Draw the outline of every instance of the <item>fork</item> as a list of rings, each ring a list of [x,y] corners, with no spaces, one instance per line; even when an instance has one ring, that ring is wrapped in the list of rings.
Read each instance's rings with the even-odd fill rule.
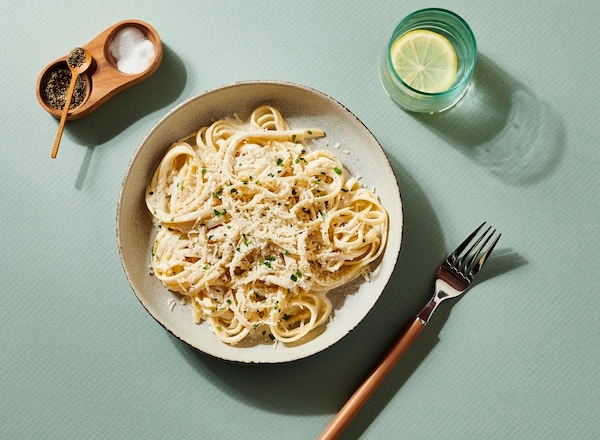
[[[486,249],[488,243],[497,232],[489,225],[484,232],[480,234],[486,223],[486,221],[472,233],[451,253],[437,270],[435,274],[434,295],[416,317],[358,389],[354,393],[322,433],[318,440],[329,440],[336,439],[353,419],[410,346],[425,327],[433,313],[442,301],[459,296],[465,292],[490,255],[501,236],[499,233]],[[480,235],[466,252],[464,251],[479,233]]]

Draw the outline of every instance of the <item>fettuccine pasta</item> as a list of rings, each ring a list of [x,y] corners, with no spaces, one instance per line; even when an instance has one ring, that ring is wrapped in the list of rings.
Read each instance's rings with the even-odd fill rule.
[[[211,329],[223,342],[234,345],[251,335],[268,334],[272,340],[288,343],[302,339],[312,330],[328,321],[333,313],[327,292],[369,272],[369,265],[383,253],[387,237],[388,216],[375,194],[349,175],[338,158],[327,150],[308,151],[309,140],[326,135],[320,128],[292,129],[276,108],[263,106],[255,109],[248,122],[235,117],[220,119],[172,145],[158,166],[147,188],[146,203],[158,226],[151,258],[151,271],[167,288],[182,295],[192,306],[195,322],[208,321]]]

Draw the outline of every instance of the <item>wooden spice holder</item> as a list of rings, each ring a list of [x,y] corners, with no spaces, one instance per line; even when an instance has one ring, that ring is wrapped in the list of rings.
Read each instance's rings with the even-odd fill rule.
[[[112,97],[144,80],[153,74],[158,68],[161,62],[163,54],[162,44],[159,35],[155,29],[147,23],[139,20],[126,20],[115,24],[104,31],[87,44],[81,47],[87,50],[93,58],[92,66],[83,74],[88,86],[88,92],[85,99],[81,104],[69,111],[67,120],[75,120],[86,116]],[[117,62],[109,50],[109,46],[116,33],[121,29],[130,26],[134,26],[141,30],[147,39],[151,41],[154,47],[154,57],[150,62],[148,68],[139,74],[129,74],[121,72],[117,67]],[[57,118],[61,117],[62,110],[50,106],[44,98],[42,87],[45,76],[61,65],[65,66],[68,54],[47,65],[41,73],[36,84],[36,93],[38,101],[44,109]]]

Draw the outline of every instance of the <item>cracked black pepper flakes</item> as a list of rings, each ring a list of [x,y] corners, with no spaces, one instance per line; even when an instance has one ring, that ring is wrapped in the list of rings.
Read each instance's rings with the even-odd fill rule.
[[[86,59],[86,55],[84,49],[77,47],[70,52],[68,57],[67,59],[67,63],[70,67],[75,68],[79,67],[83,65]]]
[[[48,73],[44,78],[41,85],[41,90],[44,101],[52,108],[60,110],[64,108],[71,79],[71,70],[65,66],[59,65]],[[74,109],[83,103],[87,95],[87,86],[85,78],[82,74],[77,79],[73,97],[69,108]]]

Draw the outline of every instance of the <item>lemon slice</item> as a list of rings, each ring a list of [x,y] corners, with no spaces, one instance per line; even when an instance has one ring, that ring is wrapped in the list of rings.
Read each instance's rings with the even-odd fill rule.
[[[401,79],[410,86],[420,91],[430,93],[443,92],[451,86],[455,78],[457,70],[457,55],[451,43],[443,35],[428,30],[421,29],[408,32],[395,41],[390,52],[393,65]]]

